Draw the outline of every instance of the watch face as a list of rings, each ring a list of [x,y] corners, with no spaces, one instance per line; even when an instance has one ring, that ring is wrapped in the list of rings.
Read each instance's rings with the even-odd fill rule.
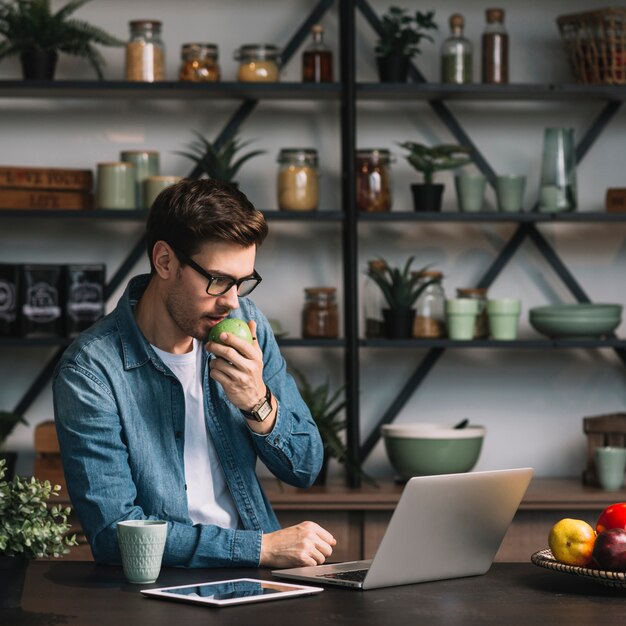
[[[256,417],[258,421],[264,421],[268,417],[272,410],[271,404],[265,400],[260,408],[254,412]]]

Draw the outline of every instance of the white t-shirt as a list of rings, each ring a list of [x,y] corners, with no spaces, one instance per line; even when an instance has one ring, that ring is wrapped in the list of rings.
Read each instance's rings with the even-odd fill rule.
[[[157,354],[179,380],[184,390],[185,410],[185,427],[184,466],[189,514],[194,524],[212,524],[225,528],[239,528],[239,517],[235,504],[227,486],[223,470],[205,423],[203,397],[202,374],[202,352],[199,341],[194,339],[192,351],[184,354],[172,354],[152,346]]]

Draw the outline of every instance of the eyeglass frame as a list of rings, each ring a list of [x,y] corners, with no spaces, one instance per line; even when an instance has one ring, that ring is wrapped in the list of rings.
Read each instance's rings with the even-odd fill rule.
[[[212,297],[219,297],[225,295],[233,286],[237,285],[237,293],[238,297],[248,297],[258,286],[262,282],[262,278],[255,269],[252,275],[246,276],[239,279],[235,279],[229,276],[210,274],[190,257],[170,244],[169,245],[179,259],[209,281],[205,290],[206,294]],[[229,286],[223,291],[218,294],[213,294],[208,291],[214,281],[221,278],[228,278],[230,282]],[[257,280],[256,284],[243,296],[239,294],[239,289],[241,285],[250,280]]]

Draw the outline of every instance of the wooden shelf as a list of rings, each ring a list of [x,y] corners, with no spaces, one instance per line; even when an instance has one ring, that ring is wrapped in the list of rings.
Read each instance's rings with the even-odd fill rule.
[[[610,213],[599,211],[583,211],[567,213],[556,213],[522,212],[518,213],[488,212],[466,213],[458,211],[434,212],[399,211],[360,213],[358,217],[360,222],[408,222],[412,221],[425,222],[479,222],[536,223],[605,223],[626,222],[626,213]]]

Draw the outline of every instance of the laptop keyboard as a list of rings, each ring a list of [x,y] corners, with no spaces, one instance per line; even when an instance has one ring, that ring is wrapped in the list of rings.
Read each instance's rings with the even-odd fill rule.
[[[318,575],[318,577],[325,578],[358,582],[363,582],[368,571],[368,569],[362,569],[360,570],[354,570],[342,572],[323,574]]]

